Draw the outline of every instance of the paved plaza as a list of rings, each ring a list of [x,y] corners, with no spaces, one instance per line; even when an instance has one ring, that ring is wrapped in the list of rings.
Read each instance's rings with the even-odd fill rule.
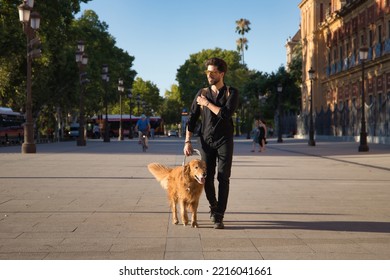
[[[144,154],[135,139],[105,143],[101,140],[88,140],[86,147],[79,147],[73,142],[38,144],[36,154],[20,154],[20,146],[0,147],[0,259],[12,260],[21,259],[70,260],[88,259],[191,260],[236,259],[293,260],[297,259],[338,260],[390,260],[390,145],[370,144],[370,152],[358,153],[358,143],[317,140],[316,147],[309,147],[306,140],[284,139],[284,143],[277,143],[275,139],[270,139],[265,153],[251,152],[251,140],[236,138],[229,202],[223,230],[215,230],[209,220],[208,205],[203,193],[200,203],[199,214],[199,229],[172,224],[165,192],[147,170],[146,165],[152,162],[159,162],[172,166],[181,165],[184,159],[182,152],[184,139],[161,137],[150,141],[150,149]]]

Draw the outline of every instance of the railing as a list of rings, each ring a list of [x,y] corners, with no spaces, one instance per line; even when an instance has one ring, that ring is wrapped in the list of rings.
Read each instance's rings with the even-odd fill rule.
[[[353,106],[350,108],[346,107],[340,108],[335,104],[333,111],[329,108],[314,113],[315,127],[315,131],[316,135],[339,136],[357,136],[360,134],[362,109],[361,107],[357,108]],[[365,111],[367,127],[367,133],[369,136],[390,137],[390,99],[388,95],[382,102],[377,102],[370,105],[365,105]],[[307,135],[309,131],[309,113],[302,113],[297,119],[298,134]]]

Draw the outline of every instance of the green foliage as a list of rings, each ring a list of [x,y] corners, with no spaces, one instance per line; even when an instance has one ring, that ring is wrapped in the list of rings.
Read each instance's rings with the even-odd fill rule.
[[[145,81],[139,77],[134,81],[132,90],[133,96],[133,101],[135,105],[133,111],[135,115],[140,115],[143,113],[150,116],[160,111],[159,109],[163,102],[163,98],[159,94],[159,90],[157,86],[153,83],[149,81]]]
[[[238,33],[242,37],[236,40],[237,49],[242,55],[242,62],[243,66],[245,64],[244,57],[244,50],[247,50],[248,48],[248,42],[247,38],[244,37],[245,33],[247,33],[251,30],[250,25],[251,24],[249,20],[242,18],[241,19],[236,21],[236,33]]]
[[[167,90],[165,93],[165,97],[163,103],[161,107],[161,116],[164,120],[165,123],[170,124],[176,124],[181,122],[181,114],[184,107],[183,108],[183,103],[181,99],[181,95],[179,87],[176,85],[172,85],[170,91]]]
[[[292,60],[289,65],[289,72],[298,87],[301,85],[302,81],[302,45],[300,42],[294,49],[293,51]]]
[[[86,10],[80,19],[74,22],[72,31],[74,39],[74,44],[79,40],[83,40],[85,44],[85,51],[88,55],[88,64],[86,69],[90,82],[87,87],[87,113],[92,116],[103,112],[105,101],[111,106],[109,111],[119,105],[119,94],[117,90],[119,77],[123,79],[125,88],[130,89],[133,83],[136,72],[130,68],[133,66],[134,57],[130,55],[122,49],[118,48],[115,40],[108,32],[108,26],[105,22],[101,22],[95,12],[91,10]],[[106,63],[108,67],[109,82],[107,83],[101,79],[102,67]]]

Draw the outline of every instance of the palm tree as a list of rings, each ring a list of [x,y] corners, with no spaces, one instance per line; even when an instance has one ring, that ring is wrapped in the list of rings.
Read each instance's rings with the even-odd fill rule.
[[[241,19],[236,21],[236,33],[240,34],[241,36],[242,37],[237,40],[236,39],[237,49],[238,51],[242,53],[242,62],[243,66],[245,64],[244,59],[244,49],[247,50],[248,48],[248,40],[244,37],[245,33],[247,33],[249,32],[251,28],[248,26],[251,24],[249,20],[241,18]]]

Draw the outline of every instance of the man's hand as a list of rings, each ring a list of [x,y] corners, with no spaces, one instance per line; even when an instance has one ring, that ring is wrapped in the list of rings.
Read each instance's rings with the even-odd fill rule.
[[[209,104],[209,102],[205,96],[201,95],[197,97],[197,103],[198,105],[207,107]]]
[[[183,151],[185,156],[189,156],[192,155],[193,151],[192,145],[191,142],[186,142],[188,143],[185,143]]]

